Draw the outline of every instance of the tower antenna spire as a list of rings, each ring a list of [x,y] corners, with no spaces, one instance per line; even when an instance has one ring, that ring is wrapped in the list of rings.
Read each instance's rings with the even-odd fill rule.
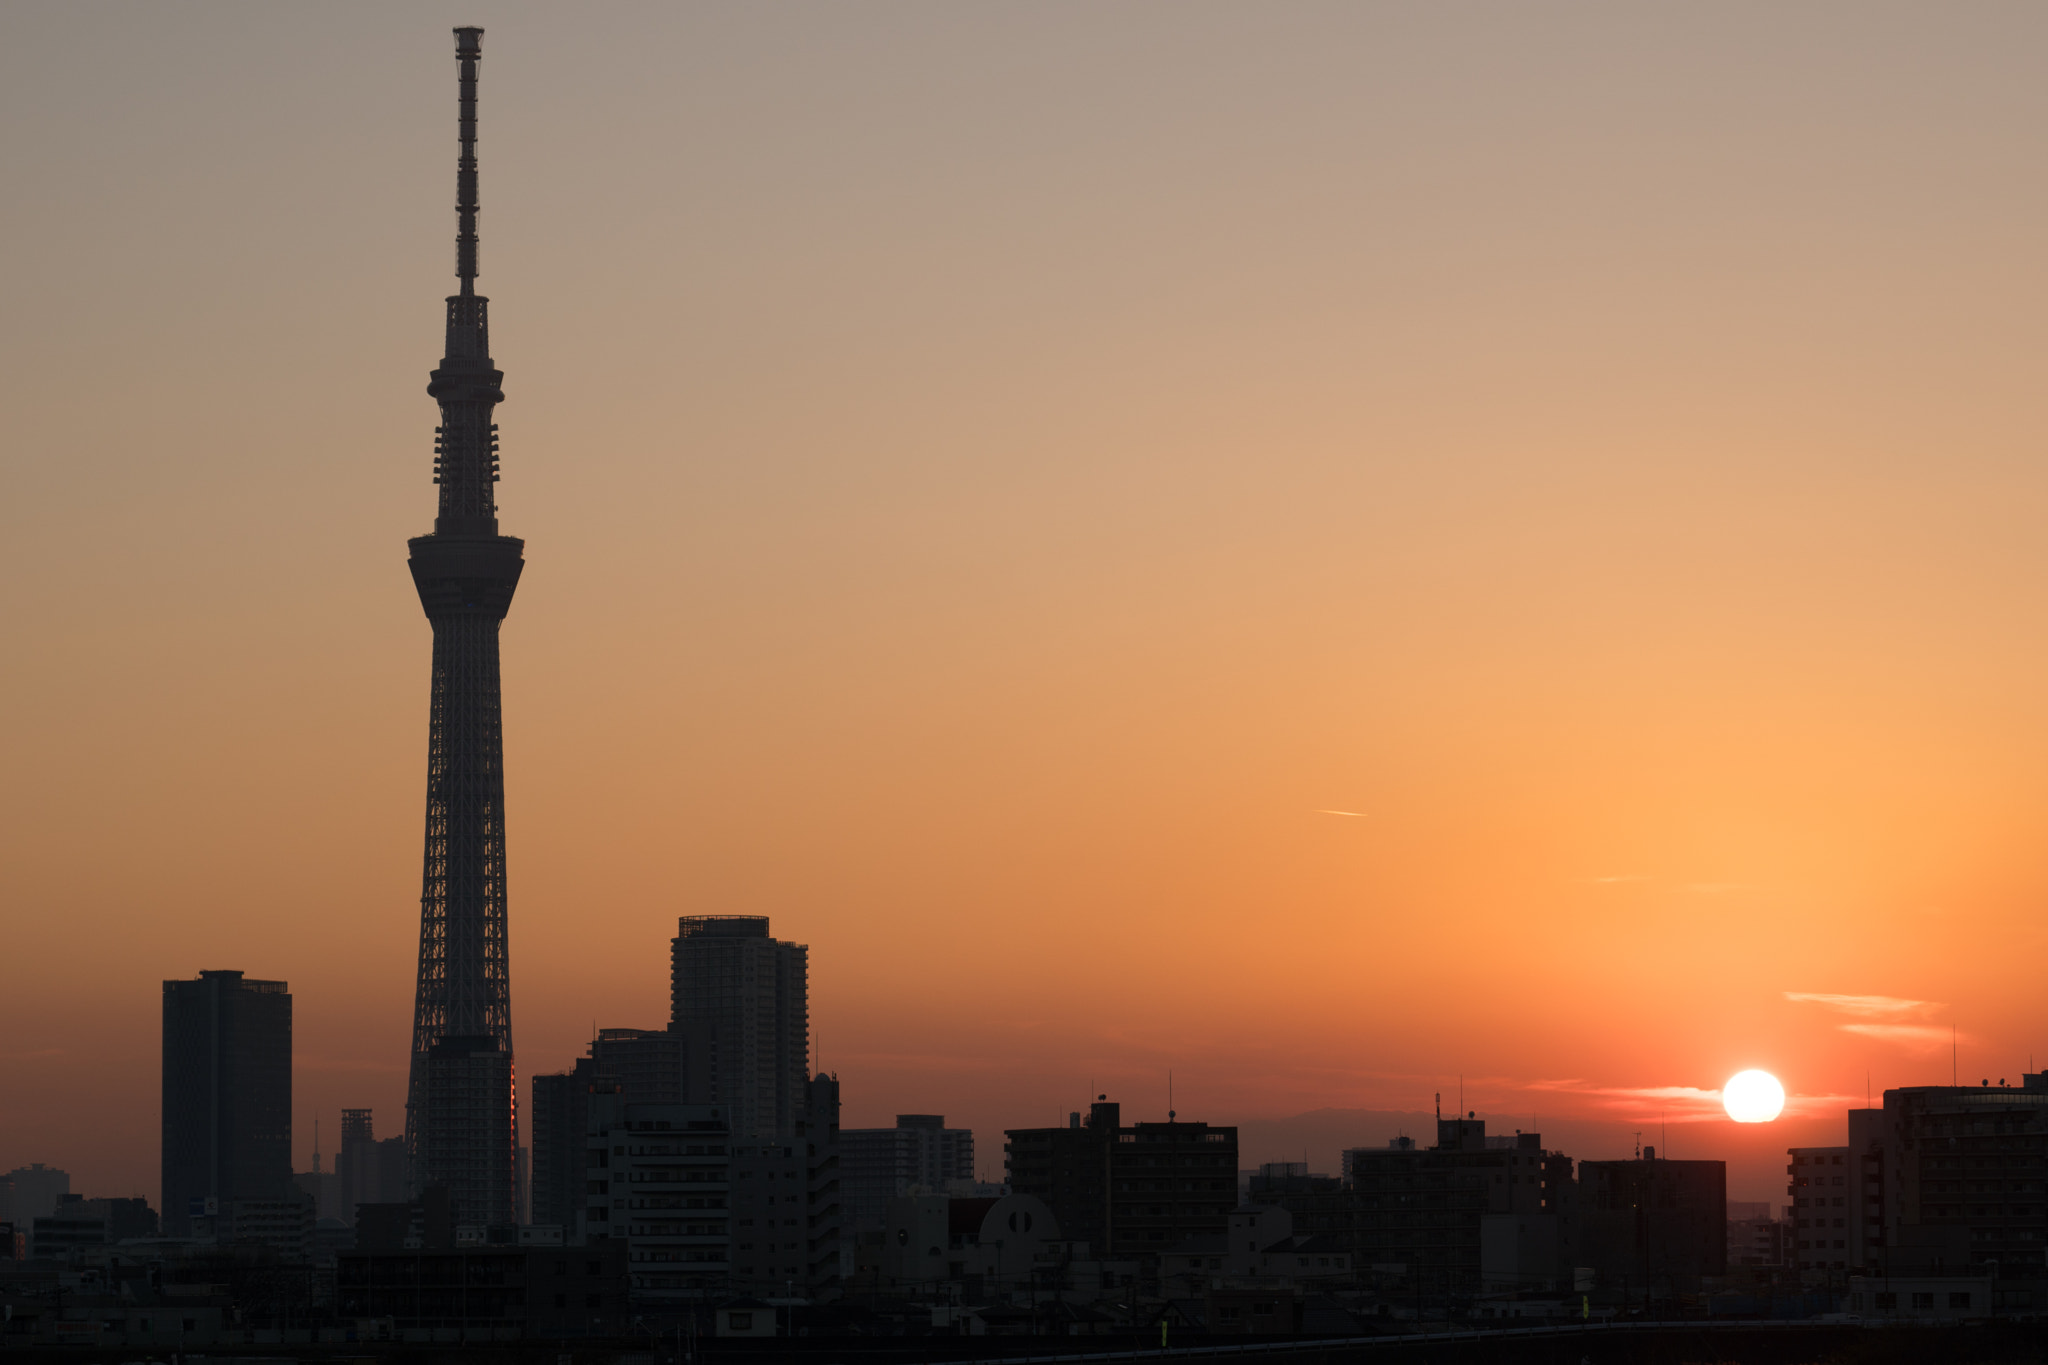
[[[457,181],[457,272],[462,296],[472,295],[478,268],[478,164],[476,155],[477,67],[481,59],[482,28],[472,26],[455,28],[460,77],[459,110],[459,153]]]

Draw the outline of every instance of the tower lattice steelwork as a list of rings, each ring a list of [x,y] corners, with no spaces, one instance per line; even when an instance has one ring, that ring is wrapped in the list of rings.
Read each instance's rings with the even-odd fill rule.
[[[498,534],[494,493],[499,467],[493,409],[504,397],[488,344],[487,299],[476,294],[477,254],[476,84],[482,29],[455,28],[460,76],[457,269],[461,290],[447,299],[445,355],[427,390],[441,408],[434,465],[440,503],[433,533],[410,540],[410,569],[433,633],[429,758],[419,962],[407,1114],[407,1140],[413,1186],[446,1185],[464,1223],[505,1223],[514,1220],[517,1123],[508,979],[506,847],[498,633],[523,567],[523,541]]]

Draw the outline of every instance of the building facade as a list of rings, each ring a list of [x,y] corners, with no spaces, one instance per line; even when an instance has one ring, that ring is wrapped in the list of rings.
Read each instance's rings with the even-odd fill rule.
[[[586,1243],[622,1243],[633,1300],[651,1304],[691,1302],[726,1286],[732,1273],[734,1145],[729,1121],[719,1106],[635,1103],[617,1086],[599,1082],[590,1094],[587,1139]]]
[[[947,1128],[941,1115],[898,1115],[893,1129],[845,1129],[840,1136],[842,1201],[848,1228],[880,1227],[887,1220],[890,1200],[914,1193],[954,1194],[956,1182],[974,1182],[974,1136],[970,1129]]]
[[[286,982],[246,978],[240,971],[202,971],[196,979],[163,982],[161,1179],[162,1225],[166,1236],[191,1236],[193,1217],[217,1214],[227,1200],[282,1198],[292,1190],[291,1152],[292,1082],[292,999]]]
[[[1864,1254],[1861,1246],[1853,1246],[1849,1204],[1856,1192],[1856,1165],[1847,1146],[1788,1148],[1788,1194],[1792,1204],[1790,1264],[1799,1270],[1838,1271],[1863,1268]]]

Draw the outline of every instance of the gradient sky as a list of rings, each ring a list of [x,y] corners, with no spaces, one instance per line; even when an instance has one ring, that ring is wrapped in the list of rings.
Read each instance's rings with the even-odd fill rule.
[[[156,1193],[159,981],[228,966],[293,985],[299,1160],[347,1104],[400,1124],[416,938],[430,636],[405,569],[405,538],[431,528],[432,368],[453,267],[454,22],[483,23],[482,272],[506,383],[502,527],[528,540],[528,568],[504,635],[515,1035],[522,1072],[560,1069],[596,1026],[659,1026],[676,915],[755,912],[811,948],[813,1027],[854,1126],[928,1110],[974,1126],[996,1175],[1002,1127],[1058,1122],[1096,1089],[1163,1118],[1169,1068],[1182,1116],[1264,1124],[1315,1109],[1427,1112],[1432,1097],[1573,1136],[1574,1156],[1616,1156],[1663,1121],[1676,1154],[1730,1156],[1732,1195],[1768,1198],[1785,1144],[1837,1139],[1865,1089],[1950,1079],[2012,1078],[2048,1052],[2038,980],[2048,879],[2048,473],[2046,9],[2030,4],[1642,4],[72,5],[0,8],[0,629],[0,1164],[61,1163],[87,1193]],[[1796,1118],[1738,1133],[1706,1093],[1747,1065],[1785,1078]]]

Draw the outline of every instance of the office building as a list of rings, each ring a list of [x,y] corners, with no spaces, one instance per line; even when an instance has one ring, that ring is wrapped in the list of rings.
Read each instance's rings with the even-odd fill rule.
[[[161,1134],[162,1225],[166,1236],[190,1236],[192,1217],[213,1215],[229,1199],[280,1199],[291,1189],[292,999],[285,982],[246,978],[240,971],[203,971],[196,979],[163,982]]]
[[[807,947],[771,938],[766,916],[689,916],[679,919],[677,936],[672,942],[671,983],[671,1031],[695,1041],[705,1050],[701,1069],[708,1093],[692,1096],[693,1101],[718,1105],[731,1116],[735,1138],[789,1138],[801,1118],[809,1076]]]
[[[887,1219],[891,1200],[912,1194],[957,1194],[974,1181],[974,1136],[970,1129],[947,1128],[941,1115],[897,1115],[893,1129],[845,1129],[840,1134],[842,1203],[848,1228],[880,1227]]]
[[[1158,1254],[1190,1237],[1222,1232],[1237,1198],[1238,1129],[1183,1121],[1121,1125],[1120,1106],[1102,1096],[1092,1105],[1086,1118],[1075,1112],[1066,1127],[1006,1131],[1006,1164],[1011,1191],[1036,1197],[1050,1207],[1066,1239],[1087,1243],[1097,1256]]]

